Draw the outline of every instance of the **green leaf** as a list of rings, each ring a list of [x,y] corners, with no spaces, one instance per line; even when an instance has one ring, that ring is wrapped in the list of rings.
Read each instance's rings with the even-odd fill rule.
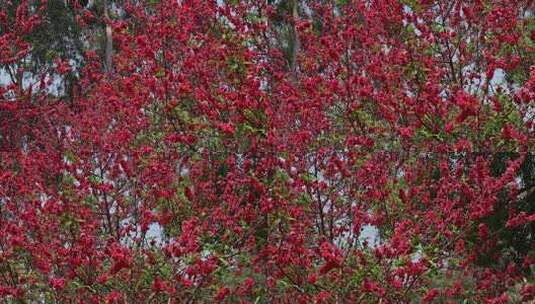
[[[165,71],[162,69],[161,69],[157,71],[155,75],[158,78],[163,78],[165,75]]]
[[[88,176],[90,177],[88,178],[91,183],[96,184],[96,185],[101,184],[103,183],[103,179],[100,177],[96,175],[90,175],[92,176]]]

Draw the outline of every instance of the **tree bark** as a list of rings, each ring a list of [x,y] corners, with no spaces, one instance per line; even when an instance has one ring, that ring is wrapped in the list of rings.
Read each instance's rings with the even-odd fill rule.
[[[298,0],[292,0],[292,21],[291,25],[292,37],[292,52],[291,56],[290,67],[291,71],[295,73],[296,72],[297,60],[297,55],[300,50],[300,42],[297,29],[296,27],[296,23],[299,17],[298,10]]]
[[[105,58],[105,71],[107,72],[111,72],[113,67],[112,66],[113,41],[113,31],[108,21],[109,21],[109,12],[108,14],[109,6],[108,1],[105,1],[104,8],[104,13],[106,24],[105,32],[106,32]]]

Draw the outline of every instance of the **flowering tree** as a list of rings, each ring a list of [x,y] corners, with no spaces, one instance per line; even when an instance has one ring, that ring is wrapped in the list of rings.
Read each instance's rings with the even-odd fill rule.
[[[517,303],[533,301],[535,294],[535,164],[534,143],[535,57],[535,7],[531,1],[317,0],[220,1],[120,0],[11,0],[0,3],[0,295],[8,303],[420,303]]]

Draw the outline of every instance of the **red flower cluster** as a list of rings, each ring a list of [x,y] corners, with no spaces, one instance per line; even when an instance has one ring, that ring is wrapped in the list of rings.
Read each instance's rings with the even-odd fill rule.
[[[50,303],[402,303],[505,303],[534,301],[535,169],[534,139],[535,81],[534,5],[532,1],[316,0],[238,1],[225,0],[41,1],[0,1],[0,299],[5,302]]]

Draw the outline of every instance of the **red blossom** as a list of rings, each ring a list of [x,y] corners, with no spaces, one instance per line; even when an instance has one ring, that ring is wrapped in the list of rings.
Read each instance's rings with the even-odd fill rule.
[[[364,303],[452,302],[497,303],[534,300],[532,280],[535,178],[534,130],[535,68],[532,1],[434,1],[362,0],[340,1],[298,0],[276,1],[36,1],[0,1],[0,298],[5,302],[39,302],[45,296],[62,303],[179,303],[183,302]]]

